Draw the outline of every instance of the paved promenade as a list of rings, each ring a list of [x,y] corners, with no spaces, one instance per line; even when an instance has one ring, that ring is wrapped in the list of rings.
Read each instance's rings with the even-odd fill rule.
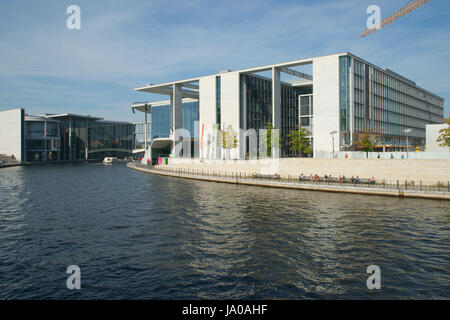
[[[322,182],[317,183],[306,181],[300,182],[293,177],[281,177],[277,179],[270,177],[255,178],[250,174],[231,172],[228,173],[224,172],[220,173],[203,170],[198,170],[182,168],[177,168],[173,166],[148,166],[135,163],[128,163],[127,166],[132,169],[143,172],[157,175],[214,182],[238,184],[256,186],[315,191],[373,195],[431,199],[446,200],[450,200],[450,193],[447,186],[442,185],[432,188],[428,187],[424,188],[416,186],[412,187],[407,185],[375,184],[361,184]]]

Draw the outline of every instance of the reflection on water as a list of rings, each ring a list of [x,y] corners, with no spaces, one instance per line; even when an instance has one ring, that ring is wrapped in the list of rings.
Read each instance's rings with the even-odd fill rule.
[[[133,171],[122,165],[60,165],[1,169],[0,177],[0,299],[66,298],[77,299],[160,299],[217,298],[222,299],[387,298],[449,298],[450,281],[447,271],[450,260],[450,212],[447,201],[409,200],[371,196],[323,193],[229,185],[154,176]],[[74,293],[66,288],[66,267],[73,264],[81,266],[82,290]],[[380,266],[382,274],[382,290],[375,292],[366,289],[366,267],[373,264]]]

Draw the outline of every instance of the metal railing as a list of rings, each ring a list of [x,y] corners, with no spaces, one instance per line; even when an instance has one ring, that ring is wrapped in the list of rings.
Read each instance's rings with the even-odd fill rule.
[[[245,172],[210,170],[203,169],[179,168],[161,165],[163,166],[152,166],[151,169],[165,172],[174,173],[180,175],[210,177],[216,177],[238,182],[241,181],[265,182],[297,185],[346,187],[355,188],[367,188],[393,190],[406,191],[415,191],[423,193],[450,193],[450,181],[445,182],[427,183],[420,181],[396,180],[376,180],[373,182],[369,179],[361,179],[359,180],[348,178],[347,177],[343,180],[336,177],[327,178],[321,177],[318,179],[304,176],[302,177],[290,175],[263,175]],[[136,165],[140,167],[149,168],[149,166],[138,164]]]

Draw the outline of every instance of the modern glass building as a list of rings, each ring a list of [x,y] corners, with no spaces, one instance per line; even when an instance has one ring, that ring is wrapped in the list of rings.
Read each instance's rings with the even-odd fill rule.
[[[66,114],[46,114],[38,116],[27,115],[23,108],[1,112],[4,117],[4,126],[13,128],[11,142],[4,146],[0,145],[2,149],[15,156],[19,160],[25,162],[44,162],[90,160],[102,160],[106,157],[117,157],[122,158],[131,157],[133,153],[135,137],[132,124],[127,122],[105,121],[102,118],[65,113]]]
[[[272,112],[272,80],[263,77],[251,75],[241,75],[241,96],[245,98],[240,107],[240,112],[243,116],[241,119],[241,128],[254,129],[258,132],[261,129],[266,129],[269,123],[272,124],[273,113]],[[280,128],[281,146],[281,156],[292,156],[293,152],[289,150],[288,141],[288,135],[291,130],[295,130],[299,123],[298,107],[299,101],[299,97],[302,92],[300,88],[292,86],[287,83],[281,83],[281,124]],[[248,152],[248,145],[246,152]]]
[[[84,160],[88,159],[89,151],[88,128],[97,121],[102,120],[102,118],[72,114],[66,113],[68,114],[45,114],[45,117],[51,119],[59,120],[60,124],[61,140],[61,153],[60,160],[66,161],[71,160]]]
[[[26,115],[24,124],[25,130],[25,162],[51,162],[60,160],[60,121],[37,116],[30,116]]]
[[[150,115],[151,119],[151,135],[152,139],[163,138],[168,138],[171,133],[171,119],[172,113],[170,104],[165,104],[167,105],[155,106],[153,107]],[[195,122],[199,120],[198,111],[198,101],[192,101],[190,102],[184,102],[182,106],[182,124],[183,128],[189,131],[192,137],[194,137],[196,133],[194,126]]]
[[[159,156],[169,156],[171,149],[172,121],[172,110],[170,101],[163,101],[154,103],[149,102],[145,103],[139,102],[133,104],[133,109],[145,112],[147,109],[148,117],[147,123],[151,138],[148,142],[152,149],[152,154],[153,160]],[[184,99],[182,103],[182,128],[186,129],[189,132],[192,145],[198,137],[198,129],[195,125],[199,119],[199,104],[197,100],[193,99]],[[145,122],[141,123],[138,125],[146,126]],[[143,133],[142,128],[139,132]],[[193,152],[193,144],[191,149]]]
[[[350,150],[355,149],[355,142],[359,140],[362,134],[370,134],[380,148],[396,149],[409,147],[424,146],[426,135],[425,128],[427,124],[438,123],[442,122],[443,114],[443,99],[417,86],[416,83],[386,68],[381,69],[361,59],[351,55],[340,57],[340,140],[344,150]]]
[[[165,137],[172,149],[171,156],[178,157],[174,152],[175,138],[170,135],[171,129],[190,128],[185,121],[185,99],[191,99],[198,102],[198,129],[199,157],[205,159],[220,156],[216,144],[217,138],[213,133],[216,128],[223,130],[230,127],[237,131],[241,130],[237,146],[229,154],[236,159],[245,157],[249,147],[245,131],[253,129],[259,131],[266,128],[269,122],[281,132],[281,156],[290,157],[294,155],[289,149],[289,133],[299,126],[308,130],[314,157],[324,158],[333,157],[335,151],[359,151],[358,142],[368,136],[379,151],[408,150],[425,147],[425,125],[442,123],[444,100],[410,80],[386,68],[380,68],[348,52],[335,54],[233,71],[228,70],[217,74],[159,84],[153,84],[134,89],[138,91],[164,95],[170,98],[159,111],[155,107],[152,113],[152,138]],[[133,104],[133,110],[146,111],[138,104]]]
[[[133,149],[139,150],[142,149],[143,151],[146,141],[151,141],[152,135],[152,133],[151,128],[152,130],[151,122],[147,122],[147,124],[144,122],[133,123],[134,133],[134,145]],[[145,135],[147,135],[147,139],[145,139]],[[147,127],[147,130],[144,128]]]
[[[88,152],[88,159],[94,159],[101,160],[107,157],[114,157],[123,158],[130,157],[134,146],[133,124],[132,123],[112,121],[95,121],[88,126],[88,139],[89,143]]]
[[[152,108],[151,119],[151,130],[152,134],[151,136],[152,140],[156,138],[167,138],[170,136],[171,122],[171,110],[170,105],[164,105],[160,106],[156,106]]]

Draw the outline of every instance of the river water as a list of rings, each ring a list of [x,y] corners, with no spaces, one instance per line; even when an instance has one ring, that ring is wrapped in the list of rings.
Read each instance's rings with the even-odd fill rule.
[[[0,169],[0,299],[391,299],[450,298],[450,209],[447,201],[403,199],[385,197],[275,189],[196,181],[150,175],[128,169],[125,165],[78,164],[74,165],[49,165]],[[69,290],[66,285],[68,265],[78,265],[81,271],[81,290]],[[381,271],[381,290],[369,290],[366,285],[369,265],[378,265]]]

